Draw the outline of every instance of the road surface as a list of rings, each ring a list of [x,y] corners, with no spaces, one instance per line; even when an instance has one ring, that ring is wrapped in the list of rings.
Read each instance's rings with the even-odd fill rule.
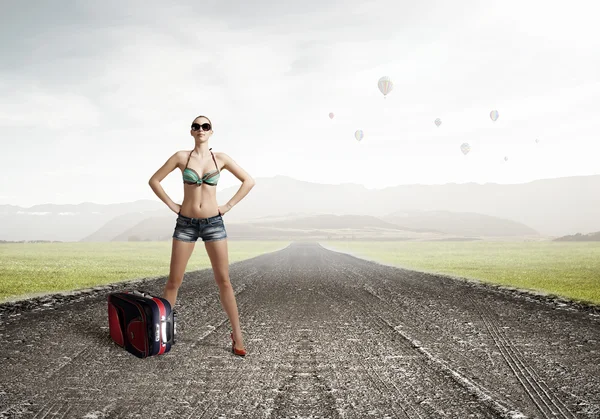
[[[393,418],[600,418],[600,310],[586,309],[559,300],[458,279],[395,268],[325,249],[317,243],[297,242],[279,251],[230,265],[230,275],[238,303],[248,356],[242,359],[231,354],[228,321],[219,300],[211,269],[186,273],[176,308],[178,315],[177,344],[166,354],[140,360],[117,346],[109,339],[106,300],[107,292],[139,289],[161,296],[165,278],[117,284],[71,295],[56,295],[23,302],[0,305],[0,336],[4,347],[0,357],[0,418]]]

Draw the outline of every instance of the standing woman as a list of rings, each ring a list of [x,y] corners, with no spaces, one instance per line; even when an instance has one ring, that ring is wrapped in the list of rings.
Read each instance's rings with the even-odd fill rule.
[[[198,238],[202,238],[211,263],[215,279],[220,291],[220,300],[223,308],[229,318],[232,329],[232,353],[245,357],[245,352],[239,319],[238,308],[229,276],[227,236],[222,216],[247,195],[255,184],[254,179],[236,163],[233,159],[223,152],[212,153],[212,148],[208,148],[208,142],[213,133],[211,122],[206,116],[198,116],[191,125],[191,134],[195,141],[195,148],[190,151],[179,151],[172,155],[166,162],[149,180],[149,184],[157,196],[173,211],[178,214],[173,236],[169,277],[164,290],[163,295],[174,308],[178,291],[183,279],[187,264]],[[216,186],[222,169],[228,170],[242,182],[242,186],[226,205],[218,207],[216,197]],[[177,167],[182,171],[184,187],[184,197],[181,206],[170,199],[160,184],[163,179]]]

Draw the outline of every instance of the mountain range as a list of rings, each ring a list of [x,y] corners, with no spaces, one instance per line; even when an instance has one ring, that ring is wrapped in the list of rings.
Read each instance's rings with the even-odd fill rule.
[[[331,185],[301,181],[285,176],[255,179],[256,185],[245,198],[224,216],[229,236],[252,239],[286,238],[291,239],[318,238],[425,239],[512,237],[546,238],[600,231],[600,175],[537,180],[521,184],[476,183],[433,185],[402,185],[380,189],[368,189],[361,185],[347,183]],[[115,204],[82,203],[65,205],[41,204],[26,208],[13,205],[0,205],[0,241],[40,240],[65,241],[165,240],[172,236],[176,215],[157,199]],[[223,205],[237,192],[238,186],[217,191],[217,201]]]

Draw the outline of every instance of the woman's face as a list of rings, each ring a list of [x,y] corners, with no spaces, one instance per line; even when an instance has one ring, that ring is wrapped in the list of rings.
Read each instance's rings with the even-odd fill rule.
[[[212,125],[209,120],[203,117],[199,117],[194,120],[192,124],[192,127],[190,132],[193,137],[198,141],[208,141],[213,132]],[[203,129],[206,128],[205,124],[211,125],[210,130],[206,131]],[[195,127],[198,130],[194,130]]]

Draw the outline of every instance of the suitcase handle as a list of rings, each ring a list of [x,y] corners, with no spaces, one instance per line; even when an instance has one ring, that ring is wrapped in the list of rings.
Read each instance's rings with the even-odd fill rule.
[[[166,325],[166,329],[167,341],[164,343],[170,344],[174,344],[175,342],[175,332],[176,316],[174,312],[172,312],[172,314],[170,318],[165,321]]]

